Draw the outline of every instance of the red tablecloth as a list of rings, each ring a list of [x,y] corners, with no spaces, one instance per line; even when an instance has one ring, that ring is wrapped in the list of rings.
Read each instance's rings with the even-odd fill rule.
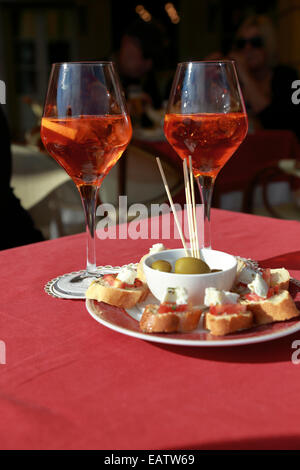
[[[6,344],[6,364],[0,364],[0,449],[286,449],[300,449],[300,366],[292,363],[292,342],[300,339],[300,333],[273,341],[254,345],[221,348],[183,347],[156,344],[132,338],[110,330],[97,323],[86,311],[84,301],[61,300],[50,297],[44,291],[44,284],[52,277],[84,267],[85,238],[82,234],[1,252],[1,276],[0,338]],[[258,260],[267,266],[286,266],[295,277],[300,277],[300,223],[214,210],[213,214],[214,248]],[[155,241],[145,240],[97,240],[98,264],[120,264],[137,261]],[[177,240],[164,241],[170,247],[181,246]]]

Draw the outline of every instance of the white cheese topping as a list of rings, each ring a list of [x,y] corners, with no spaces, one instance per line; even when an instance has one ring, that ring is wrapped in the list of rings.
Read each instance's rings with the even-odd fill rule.
[[[238,275],[236,281],[239,282],[246,284],[247,284],[251,283],[254,279],[257,273],[253,269],[246,267],[244,267]]]
[[[240,296],[239,295],[239,294],[227,291],[223,291],[223,294],[225,299],[226,300],[222,303],[235,304],[237,303]]]
[[[253,292],[259,296],[265,298],[266,298],[268,293],[269,287],[265,280],[263,278],[259,273],[257,273],[254,279],[251,283],[248,284],[248,288]]]
[[[219,304],[222,304],[222,292],[219,290],[215,288],[211,287],[205,289],[204,304],[207,306]]]
[[[136,277],[137,273],[133,268],[127,267],[123,267],[125,268],[121,268],[121,269],[117,276],[117,279],[128,284],[134,284]]]
[[[167,302],[176,303],[177,296],[176,293],[175,288],[167,288],[166,291],[165,295],[163,299],[163,302]]]
[[[166,291],[165,298],[164,296],[163,302],[166,302],[175,303],[178,305],[184,305],[188,303],[188,295],[187,291],[184,287],[180,287],[172,288],[168,287]]]
[[[204,305],[208,306],[220,304],[236,304],[239,298],[239,294],[233,293],[232,292],[219,290],[213,287],[210,287],[205,289]]]
[[[149,250],[149,254],[150,253],[152,254],[157,253],[166,249],[164,245],[161,243],[156,243],[158,244],[154,244]]]
[[[179,305],[184,305],[188,303],[188,294],[187,290],[183,287],[177,287],[176,289],[177,297],[176,304]]]

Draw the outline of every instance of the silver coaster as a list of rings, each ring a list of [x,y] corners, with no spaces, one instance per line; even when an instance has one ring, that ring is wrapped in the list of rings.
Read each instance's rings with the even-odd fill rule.
[[[82,270],[64,274],[53,279],[47,282],[44,288],[45,292],[49,295],[56,298],[69,299],[85,299],[85,293],[87,289],[93,280],[98,278],[105,274],[118,272],[123,266],[112,266],[109,265],[105,266],[97,266],[98,275],[94,277],[85,277],[77,283],[76,277],[84,274],[86,270]],[[131,263],[124,266],[126,267],[137,268],[137,264]]]

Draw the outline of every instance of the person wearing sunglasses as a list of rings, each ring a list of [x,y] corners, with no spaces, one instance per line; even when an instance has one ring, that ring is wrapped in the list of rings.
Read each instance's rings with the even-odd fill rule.
[[[250,124],[254,130],[258,128],[273,129],[290,129],[300,138],[300,106],[293,105],[291,98],[291,83],[299,77],[297,71],[290,67],[278,64],[276,50],[276,42],[274,28],[268,17],[262,16],[254,16],[246,19],[238,29],[229,57],[236,60],[237,68],[248,112]]]
[[[257,35],[258,36],[253,36],[248,38],[244,38],[242,37],[236,39],[235,44],[237,50],[242,50],[246,48],[248,44],[253,48],[258,49],[256,48],[261,49],[264,45],[263,39],[261,36]]]

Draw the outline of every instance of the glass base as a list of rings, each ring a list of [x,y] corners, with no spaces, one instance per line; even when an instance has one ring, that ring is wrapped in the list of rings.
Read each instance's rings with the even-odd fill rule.
[[[118,273],[122,266],[113,266],[107,265],[105,266],[97,266],[97,274],[89,274],[86,270],[82,270],[75,272],[65,274],[49,281],[45,286],[45,291],[50,295],[57,298],[68,299],[85,299],[85,293],[91,282],[105,274]],[[124,266],[137,269],[137,264],[133,263]]]
[[[54,281],[51,287],[52,293],[56,296],[61,298],[80,299],[85,299],[85,293],[92,281],[98,278],[102,275],[100,272],[98,276],[89,274],[84,271],[79,271],[77,272],[63,275]]]

